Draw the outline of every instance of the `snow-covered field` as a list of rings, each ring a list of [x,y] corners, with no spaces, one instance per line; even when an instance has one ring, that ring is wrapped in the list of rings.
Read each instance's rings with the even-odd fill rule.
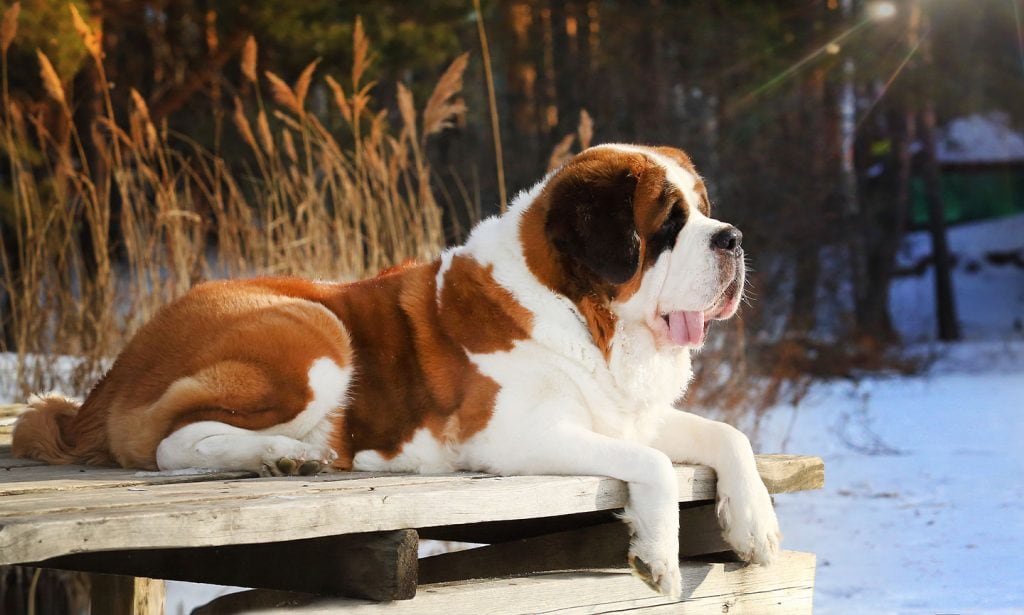
[[[786,548],[818,554],[816,613],[955,613],[1024,612],[1024,398],[1024,341],[1006,342],[970,342],[939,349],[943,356],[926,375],[909,378],[871,378],[858,383],[828,383],[817,386],[799,408],[775,408],[762,426],[758,440],[760,450],[816,454],[826,459],[826,486],[822,491],[776,497]]]
[[[901,378],[871,377],[858,382],[819,383],[799,406],[770,409],[756,439],[760,451],[817,454],[826,460],[826,488],[817,492],[781,496],[776,499],[787,549],[811,551],[819,555],[815,604],[817,613],[1024,613],[1024,331],[1024,270],[1012,265],[991,263],[988,253],[1024,250],[1024,215],[950,228],[950,247],[957,259],[953,282],[965,342],[939,346],[929,341],[935,328],[932,273],[898,279],[892,286],[892,316],[904,338],[920,343],[909,350],[937,358],[922,375]],[[907,264],[931,252],[926,233],[909,235],[900,258]]]

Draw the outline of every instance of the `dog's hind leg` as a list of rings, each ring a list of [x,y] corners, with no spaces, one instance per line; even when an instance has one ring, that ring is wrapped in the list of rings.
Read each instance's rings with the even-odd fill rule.
[[[169,389],[165,404],[190,404],[186,413],[174,412],[177,416],[197,419],[178,428],[160,442],[156,452],[157,466],[162,470],[195,467],[229,470],[248,470],[271,474],[311,473],[337,460],[337,453],[329,447],[351,378],[352,369],[342,367],[328,357],[312,361],[305,384],[297,379],[286,379],[276,384],[252,367],[228,364],[182,382],[180,386]],[[244,411],[231,410],[231,404],[241,400]],[[287,388],[295,389],[294,395],[287,395]],[[306,404],[298,405],[303,397]]]
[[[162,470],[197,468],[228,470],[246,470],[268,475],[312,474],[335,461],[336,454],[328,447],[298,440],[287,436],[264,433],[240,428],[216,421],[202,421],[183,426],[161,442],[157,450],[157,465]]]

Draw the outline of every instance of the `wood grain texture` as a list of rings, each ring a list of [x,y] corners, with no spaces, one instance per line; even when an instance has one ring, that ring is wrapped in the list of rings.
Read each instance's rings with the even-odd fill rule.
[[[770,493],[787,493],[820,489],[824,487],[825,477],[825,466],[821,457],[792,455],[774,454],[772,455],[758,455],[756,459],[759,473]]]
[[[0,404],[0,447],[6,446],[10,445],[14,424],[20,414],[27,410],[27,406],[23,404]]]
[[[117,469],[30,466],[0,469],[0,522],[0,564],[38,561],[61,555],[98,550],[210,546],[275,542],[341,534],[548,517],[622,508],[628,492],[623,482],[603,477],[545,476],[501,477],[467,474],[425,476],[342,473],[309,477],[224,480],[222,476],[149,476]],[[761,456],[758,463],[775,493],[821,486],[821,459]],[[676,466],[681,501],[712,500],[715,494],[715,474],[704,466]],[[780,463],[797,469],[779,468]]]
[[[800,615],[811,613],[815,570],[815,555],[795,552],[783,552],[776,564],[768,568],[731,563],[704,563],[686,562],[682,564],[684,598],[682,602],[675,602],[652,591],[642,582],[622,569],[601,569],[576,572],[559,572],[509,578],[421,585],[414,600],[382,604],[353,600],[319,599],[283,610],[268,605],[261,613],[284,613],[308,615],[334,613],[386,613],[396,615],[430,613],[473,613],[479,615],[506,615],[520,613],[538,613],[566,615],[598,612],[687,613],[735,613]]]

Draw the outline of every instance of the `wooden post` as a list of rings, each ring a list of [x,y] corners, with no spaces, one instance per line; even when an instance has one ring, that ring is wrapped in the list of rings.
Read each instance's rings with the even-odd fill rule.
[[[89,574],[91,586],[91,612],[95,615],[163,615],[165,602],[165,581],[147,578],[101,574]]]

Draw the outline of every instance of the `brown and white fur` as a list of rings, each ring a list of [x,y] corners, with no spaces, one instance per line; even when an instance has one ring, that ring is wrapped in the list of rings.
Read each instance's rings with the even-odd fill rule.
[[[726,539],[745,560],[767,564],[776,557],[780,534],[770,498],[758,475],[748,439],[734,428],[675,409],[691,376],[691,354],[702,346],[709,320],[731,318],[741,299],[745,269],[738,230],[712,218],[706,192],[688,157],[679,149],[605,144],[584,151],[517,198],[507,214],[481,222],[464,245],[445,251],[435,262],[397,267],[371,279],[344,285],[278,277],[205,283],[164,308],[136,334],[82,405],[57,396],[35,397],[14,431],[14,454],[59,463],[81,462],[166,470],[196,467],[290,473],[324,464],[338,470],[373,470],[429,473],[468,470],[508,474],[581,474],[610,476],[628,482],[630,501],[623,516],[634,533],[629,555],[633,568],[661,593],[679,595],[677,488],[672,462],[706,464],[718,472],[719,514]]]

